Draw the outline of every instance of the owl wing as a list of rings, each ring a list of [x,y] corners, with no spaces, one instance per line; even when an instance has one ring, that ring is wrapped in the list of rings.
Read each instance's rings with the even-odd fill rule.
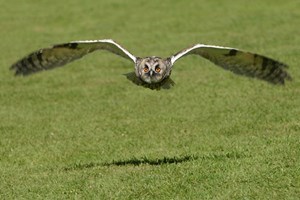
[[[242,51],[234,48],[217,46],[200,44],[197,44],[189,48],[183,50],[177,53],[170,57],[172,65],[179,59],[184,56],[188,55],[193,54],[199,55],[209,60],[215,64],[225,69],[233,72],[240,75],[244,75],[250,77],[255,77],[269,82],[275,84],[284,84],[286,80],[291,80],[291,76],[287,73],[286,68],[289,67],[285,64],[267,57],[253,53],[247,52]]]
[[[11,66],[11,69],[14,70],[16,75],[25,75],[33,73],[44,70],[46,70],[61,66],[80,58],[89,53],[93,52],[97,50],[106,50],[125,58],[131,60],[135,63],[137,58],[122,47],[117,43],[110,39],[105,39],[103,40],[94,40],[78,41],[74,41],[67,43],[55,45],[49,48],[44,48],[34,52],[21,59]]]

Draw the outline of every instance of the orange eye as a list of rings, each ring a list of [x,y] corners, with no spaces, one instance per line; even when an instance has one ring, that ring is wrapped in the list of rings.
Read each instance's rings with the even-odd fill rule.
[[[161,70],[161,68],[160,67],[156,67],[155,70],[155,71],[159,73]]]
[[[149,70],[149,69],[146,65],[143,69],[143,71],[147,73]]]

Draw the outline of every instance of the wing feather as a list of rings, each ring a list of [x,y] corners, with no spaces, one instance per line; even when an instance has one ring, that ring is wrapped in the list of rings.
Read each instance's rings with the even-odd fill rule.
[[[191,47],[178,52],[171,57],[171,61],[172,65],[179,59],[187,55],[196,54],[194,55],[199,55],[209,60],[215,64],[223,68],[232,72],[240,75],[244,75],[250,77],[255,77],[269,82],[275,84],[284,84],[286,80],[291,80],[291,76],[287,73],[286,68],[289,67],[285,64],[265,56],[239,50],[234,48],[228,47],[215,46],[211,45],[198,44]]]
[[[25,75],[37,72],[39,71],[51,69],[57,67],[62,66],[86,55],[97,50],[106,50],[111,52],[124,58],[131,60],[135,63],[137,58],[120,45],[109,38],[104,40],[94,40],[78,41],[74,41],[67,43],[55,45],[49,48],[44,48],[34,52],[26,56],[15,63],[11,66],[11,70],[14,70],[16,75]]]

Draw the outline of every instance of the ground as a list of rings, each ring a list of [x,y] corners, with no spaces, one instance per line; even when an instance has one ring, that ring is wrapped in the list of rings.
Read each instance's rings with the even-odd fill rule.
[[[300,4],[298,0],[275,1],[271,0],[235,1],[177,1],[173,0],[133,1],[112,0],[102,1],[57,1],[36,0],[32,1],[8,1],[1,4],[0,19],[1,24],[0,93],[0,199],[298,199],[300,195],[300,73],[299,66]],[[9,68],[16,60],[36,49],[75,40],[111,38],[120,43],[136,56],[168,56],[195,43],[200,43],[233,47],[265,55],[286,63],[290,66],[288,70],[294,80],[283,86],[275,86],[259,80],[238,76],[224,70],[197,56],[186,57],[175,63],[172,78],[176,84],[172,89],[156,91],[136,86],[123,75],[134,70],[131,62],[106,52],[97,52],[64,67],[26,77],[14,77]]]

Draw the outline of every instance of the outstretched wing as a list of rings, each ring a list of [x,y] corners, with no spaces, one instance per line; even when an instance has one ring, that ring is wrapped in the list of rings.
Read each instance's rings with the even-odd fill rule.
[[[50,69],[61,66],[80,58],[89,53],[93,52],[97,50],[106,50],[130,60],[131,60],[135,63],[137,58],[122,47],[117,43],[110,39],[105,39],[103,40],[93,40],[79,41],[75,41],[68,43],[61,44],[55,45],[49,48],[44,48],[34,52],[21,59],[11,66],[11,69],[14,70],[16,75],[25,75],[44,70]]]
[[[289,67],[285,64],[267,57],[253,53],[247,52],[242,51],[234,48],[217,46],[207,45],[202,44],[198,44],[183,50],[170,57],[172,65],[176,61],[182,57],[187,55],[194,54],[199,55],[209,60],[215,64],[220,66],[225,69],[233,72],[240,75],[244,75],[250,77],[255,77],[269,82],[275,84],[284,84],[286,80],[291,80],[291,76],[287,73],[286,68]]]

